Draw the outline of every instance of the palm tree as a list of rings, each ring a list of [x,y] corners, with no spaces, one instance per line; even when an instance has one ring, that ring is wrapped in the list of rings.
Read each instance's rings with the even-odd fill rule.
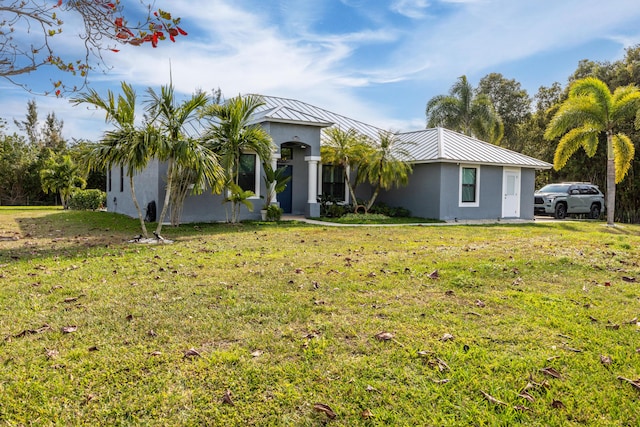
[[[607,194],[606,205],[608,225],[614,226],[615,198],[615,185],[623,179],[630,168],[634,155],[634,145],[628,136],[622,133],[616,133],[616,128],[636,116],[640,107],[640,90],[633,85],[619,87],[612,93],[605,83],[593,76],[574,81],[569,90],[569,96],[560,107],[549,124],[544,135],[547,140],[552,140],[561,136],[554,157],[554,168],[558,170],[564,167],[570,157],[581,147],[590,158],[596,153],[600,135],[605,134],[607,143]]]
[[[357,178],[354,184],[350,178],[350,172],[356,169],[358,174],[363,173],[358,168],[364,158],[366,158],[372,149],[368,139],[352,128],[346,131],[338,127],[331,127],[324,132],[323,137],[323,143],[321,147],[321,158],[323,164],[329,164],[342,167],[345,181],[356,211],[358,208],[355,192],[355,187],[361,180]]]
[[[260,96],[250,95],[243,97],[239,95],[222,104],[210,104],[202,114],[213,119],[213,124],[205,131],[204,139],[210,143],[212,150],[220,156],[226,177],[226,187],[230,190],[239,189],[240,165],[241,154],[248,151],[255,152],[263,163],[270,163],[273,146],[271,137],[261,125],[251,124],[252,117],[258,108],[264,105],[264,101]],[[236,206],[239,201],[236,194],[226,199],[232,203],[232,222],[237,222]],[[242,189],[242,194],[247,197],[246,189]]]
[[[103,110],[106,114],[105,121],[111,123],[115,126],[115,130],[108,131],[97,145],[87,153],[85,160],[90,170],[110,169],[114,165],[126,165],[126,171],[129,181],[133,203],[137,211],[141,227],[142,234],[146,239],[148,235],[142,212],[137,199],[133,178],[135,174],[145,169],[156,150],[157,135],[152,128],[148,127],[143,130],[135,129],[135,114],[136,94],[131,85],[122,81],[121,85],[123,93],[116,97],[112,91],[108,91],[106,99],[101,97],[95,90],[91,89],[86,93],[81,93],[79,97],[71,100],[74,105],[86,103]]]
[[[63,155],[58,163],[55,158],[50,158],[45,162],[44,169],[40,170],[40,175],[42,187],[45,193],[54,192],[59,192],[61,203],[64,209],[68,209],[68,200],[74,188],[78,186],[84,187],[86,182],[79,172],[79,167],[71,159],[70,155]]]
[[[430,99],[426,107],[427,127],[442,126],[469,136],[485,140],[495,144],[499,143],[502,138],[504,130],[503,124],[488,96],[483,94],[474,95],[474,89],[463,74],[451,88],[448,95],[439,95]]]
[[[402,185],[407,185],[409,180],[409,176],[412,172],[412,166],[407,162],[412,158],[406,148],[407,143],[403,141],[394,134],[386,131],[379,131],[379,141],[362,161],[359,167],[361,171],[361,179],[366,179],[370,184],[374,186],[374,192],[365,207],[365,214],[372,207],[381,189],[388,190],[394,186],[398,187]]]
[[[189,136],[186,127],[198,118],[199,110],[207,104],[208,96],[200,91],[178,105],[175,96],[174,86],[171,84],[161,87],[160,93],[156,93],[152,88],[148,89],[147,111],[149,115],[149,120],[156,128],[159,136],[156,155],[159,160],[168,162],[167,170],[165,199],[156,230],[156,235],[160,233],[164,219],[172,199],[172,192],[176,192],[182,195],[186,195],[185,191],[176,190],[174,183],[189,187],[193,184],[193,190],[196,194],[201,193],[207,186],[214,191],[220,191],[223,174],[217,157],[211,150],[200,143],[198,139]],[[172,225],[177,225],[180,219],[173,216]],[[182,205],[184,200],[174,200],[174,205]],[[173,212],[180,213],[180,208]],[[179,179],[185,176],[189,179]]]

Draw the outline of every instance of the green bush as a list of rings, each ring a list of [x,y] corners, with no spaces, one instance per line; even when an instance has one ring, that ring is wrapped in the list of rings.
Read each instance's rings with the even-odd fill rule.
[[[269,221],[279,221],[281,218],[283,211],[284,210],[276,205],[272,204],[267,207],[266,220]]]
[[[412,213],[408,209],[401,207],[391,207],[383,203],[376,203],[369,211],[369,213],[380,214],[390,217],[410,217]]]
[[[81,190],[79,189],[72,193],[68,203],[69,208],[75,210],[96,210],[104,207],[106,203],[106,192],[96,189]]]

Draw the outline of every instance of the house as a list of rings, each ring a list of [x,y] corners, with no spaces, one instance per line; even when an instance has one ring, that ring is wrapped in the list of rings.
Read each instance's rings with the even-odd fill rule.
[[[377,200],[388,205],[408,208],[414,216],[448,221],[496,219],[533,219],[534,205],[535,170],[550,169],[551,164],[442,128],[433,128],[396,134],[399,139],[410,144],[406,147],[410,154],[414,169],[407,186],[380,192]],[[319,195],[328,194],[350,203],[341,168],[321,164],[320,151],[324,130],[334,125],[346,130],[351,128],[374,139],[382,129],[297,100],[266,96],[265,103],[255,114],[252,123],[262,125],[271,136],[274,144],[273,167],[285,167],[291,179],[285,191],[277,195],[277,200],[285,213],[313,217],[320,216]],[[141,206],[147,206],[147,215],[152,213],[152,204],[159,213],[164,199],[165,164],[155,161],[144,171],[135,177],[136,194]],[[223,196],[209,193],[186,198],[181,219],[181,223],[223,221],[227,219]],[[254,192],[254,212],[243,210],[242,219],[259,219],[259,212],[266,189],[262,179],[261,164],[255,153],[243,153],[241,160],[241,186]],[[137,216],[122,168],[115,167],[109,172],[107,190],[108,211]],[[366,185],[360,185],[356,196],[366,198],[372,189]]]

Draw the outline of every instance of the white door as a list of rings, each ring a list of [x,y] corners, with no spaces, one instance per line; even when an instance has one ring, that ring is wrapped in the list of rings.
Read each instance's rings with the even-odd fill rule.
[[[503,173],[503,187],[502,191],[503,195],[502,208],[502,218],[520,218],[520,195],[521,185],[520,181],[521,169],[512,169],[504,168]]]

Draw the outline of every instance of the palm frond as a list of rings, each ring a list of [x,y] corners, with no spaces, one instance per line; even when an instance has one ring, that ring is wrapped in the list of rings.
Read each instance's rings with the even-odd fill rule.
[[[615,165],[615,182],[617,183],[621,182],[628,172],[631,166],[634,157],[635,151],[634,145],[628,136],[621,133],[619,133],[613,136],[614,161]]]
[[[580,147],[584,148],[588,155],[593,156],[597,147],[599,131],[587,126],[583,126],[571,130],[561,138],[555,152],[554,159],[554,169],[559,170],[564,167],[568,160]]]

